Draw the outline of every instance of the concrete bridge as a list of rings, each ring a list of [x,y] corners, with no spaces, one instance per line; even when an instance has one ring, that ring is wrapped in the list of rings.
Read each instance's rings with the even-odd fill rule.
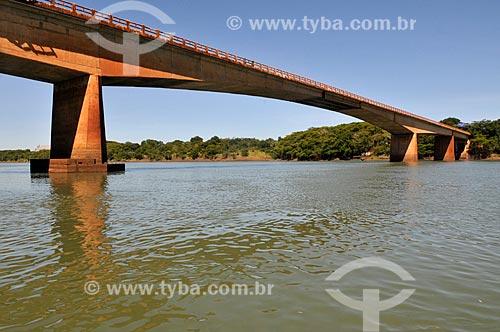
[[[105,172],[107,168],[106,146],[102,92],[102,86],[121,86],[152,87],[209,91],[265,97],[313,106],[345,114],[379,126],[392,134],[391,149],[391,161],[418,162],[417,143],[417,134],[430,134],[436,136],[435,160],[451,161],[458,159],[471,133],[375,101],[328,85],[198,43],[63,0],[0,0],[0,72],[6,74],[54,84],[52,120],[50,172]],[[135,46],[148,44],[152,51],[141,55],[139,63],[124,59],[123,55],[110,51],[106,44],[133,45],[134,38],[138,42]],[[96,44],[87,33],[98,33],[101,39]]]

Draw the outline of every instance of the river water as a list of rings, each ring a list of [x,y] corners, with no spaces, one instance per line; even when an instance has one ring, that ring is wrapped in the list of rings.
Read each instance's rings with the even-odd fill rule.
[[[411,297],[396,307],[380,311],[380,331],[500,331],[500,162],[421,162],[418,166],[384,163],[256,163],[128,163],[126,173],[113,175],[67,175],[31,178],[26,164],[0,164],[0,331],[363,331],[363,313],[342,304],[327,293],[325,289],[339,289],[354,300],[364,301],[363,289],[379,289],[381,300],[390,299],[404,289],[416,289]],[[415,280],[403,280],[396,274],[379,267],[359,268],[337,281],[326,281],[327,277],[349,262],[370,257],[382,258],[398,265],[409,273]],[[204,294],[211,285],[228,288],[235,284],[247,285],[254,295],[222,294]],[[139,294],[110,293],[109,287],[138,284],[155,286],[155,292]],[[159,285],[177,285],[178,289],[189,287],[191,293],[166,292]],[[255,294],[262,284],[273,292]]]

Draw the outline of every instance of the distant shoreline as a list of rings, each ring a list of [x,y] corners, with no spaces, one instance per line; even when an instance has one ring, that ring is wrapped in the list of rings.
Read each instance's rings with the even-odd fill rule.
[[[304,163],[309,162],[317,163],[346,162],[378,162],[389,161],[389,157],[385,156],[376,157],[363,159],[335,160],[307,160],[303,161],[297,160],[283,160],[264,158],[261,159],[257,158],[248,158],[226,159],[202,159],[202,158],[194,160],[189,159],[161,160],[116,160],[108,161],[108,163],[174,163],[211,163],[252,162],[287,163]],[[500,155],[498,156],[494,156],[484,159],[480,159],[476,160],[472,159],[462,159],[459,161],[500,161]],[[21,161],[0,161],[0,164],[29,164],[29,160],[23,160]],[[431,159],[425,158],[420,161],[434,161]]]
[[[208,159],[186,160],[116,160],[108,161],[108,163],[164,163],[222,163],[227,162],[231,163],[242,162],[257,162],[280,163],[303,163],[312,162],[317,163],[340,162],[374,162],[387,161],[390,159],[370,159],[362,160],[358,159],[342,160],[306,160],[302,161],[298,160],[285,160],[263,159],[224,159],[212,160]],[[29,164],[30,161],[23,160],[25,161],[0,161],[1,164]]]
[[[220,159],[209,159],[199,158],[194,160],[192,159],[183,159],[161,160],[144,159],[140,160],[136,159],[126,160],[112,160],[107,163],[209,163],[232,162],[267,162],[271,163],[284,162],[295,162],[299,163],[312,162],[324,163],[329,162],[367,162],[388,161],[390,157],[384,156],[378,157],[372,157],[364,159],[354,158],[355,159],[342,160],[338,159],[334,160],[284,160],[268,158],[252,158]],[[0,161],[0,163],[9,164],[22,164],[29,163],[29,160],[21,160],[19,161]]]
[[[312,162],[317,163],[340,162],[376,162],[389,161],[389,156],[380,156],[378,157],[372,157],[364,159],[356,159],[342,160],[338,159],[334,160],[284,160],[265,158],[248,158],[226,159],[206,159],[200,158],[195,160],[189,159],[159,160],[152,160],[148,159],[138,160],[134,159],[130,160],[116,160],[108,161],[108,163],[181,163],[210,163],[233,162],[263,162],[276,163],[280,162],[295,163],[293,162],[299,163]],[[495,155],[485,159],[460,159],[460,161],[500,161],[500,155]],[[20,160],[18,161],[0,161],[0,164],[29,164],[30,160]],[[433,161],[433,158],[424,158],[419,161]]]

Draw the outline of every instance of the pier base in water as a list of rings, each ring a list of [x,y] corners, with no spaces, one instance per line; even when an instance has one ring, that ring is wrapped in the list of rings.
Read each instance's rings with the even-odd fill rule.
[[[34,159],[30,161],[30,172],[34,174],[63,173],[104,173],[125,172],[125,164],[111,164],[105,163],[99,164],[93,159]]]

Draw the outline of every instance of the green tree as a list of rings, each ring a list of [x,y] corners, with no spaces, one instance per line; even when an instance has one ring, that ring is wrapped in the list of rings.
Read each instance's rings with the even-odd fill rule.
[[[196,137],[192,137],[190,140],[191,143],[194,144],[199,144],[203,143],[203,138],[202,138],[199,136],[194,136]]]
[[[140,146],[137,150],[137,153],[145,159],[156,160],[158,161],[164,159],[166,152],[165,145],[163,142],[149,139],[142,142]]]
[[[464,129],[469,131],[472,135],[471,144],[469,153],[477,159],[489,157],[492,153],[500,154],[500,120],[493,121],[487,120],[481,120],[466,125]]]
[[[435,136],[431,135],[418,135],[418,153],[419,159],[428,158],[430,158],[434,156],[435,144]]]
[[[485,135],[479,134],[471,140],[470,146],[469,149],[469,154],[475,158],[473,159],[484,159],[490,157],[494,144],[492,139],[488,139]]]
[[[457,118],[451,117],[441,120],[441,124],[442,123],[455,127],[459,128],[458,127],[461,122],[461,120]]]

